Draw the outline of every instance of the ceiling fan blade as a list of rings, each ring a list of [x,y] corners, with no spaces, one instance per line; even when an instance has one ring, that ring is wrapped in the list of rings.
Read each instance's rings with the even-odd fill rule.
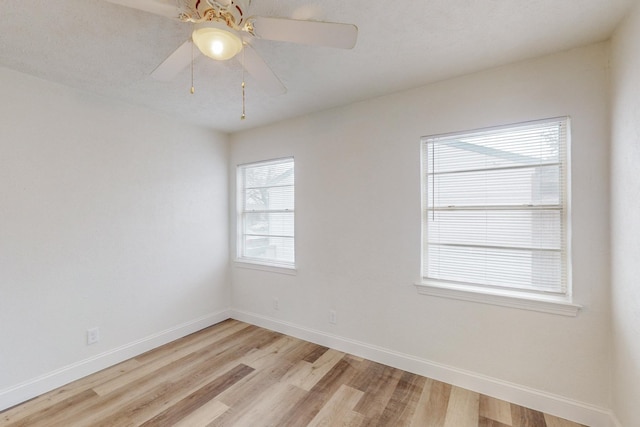
[[[131,8],[140,10],[154,14],[164,16],[168,18],[178,18],[182,11],[175,3],[173,0],[103,0],[107,2]]]
[[[269,95],[280,95],[286,93],[287,89],[278,78],[268,65],[250,45],[247,42],[244,46],[244,50],[241,54],[237,55],[238,60],[242,62],[245,69],[256,81],[261,89]]]
[[[346,49],[350,49],[354,47],[357,40],[358,29],[355,25],[329,22],[310,21],[256,16],[248,19],[248,25],[254,29],[250,32],[258,38],[270,40],[290,42],[309,45],[323,46]]]
[[[188,40],[179,47],[164,61],[151,73],[151,77],[157,80],[164,81],[168,81],[172,80],[196,58],[200,55],[200,51],[194,46],[191,40]]]

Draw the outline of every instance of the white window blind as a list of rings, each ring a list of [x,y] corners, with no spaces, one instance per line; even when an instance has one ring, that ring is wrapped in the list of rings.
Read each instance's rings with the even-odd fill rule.
[[[240,260],[270,265],[286,267],[293,267],[295,262],[294,237],[294,158],[281,159],[243,165],[238,166],[238,177],[240,185],[238,256]]]
[[[474,131],[423,138],[423,280],[454,284],[560,294],[567,294],[567,173],[568,117]]]

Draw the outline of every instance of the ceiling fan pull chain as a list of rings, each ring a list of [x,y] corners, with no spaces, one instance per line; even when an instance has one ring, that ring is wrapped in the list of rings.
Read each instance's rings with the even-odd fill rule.
[[[246,116],[245,113],[245,83],[243,78],[242,87],[242,111],[241,120],[245,120]]]
[[[241,120],[245,120],[246,117],[245,112],[245,67],[244,69],[245,63],[245,57],[244,53],[245,51],[243,48],[242,53],[242,85],[241,83],[242,91],[242,111]]]
[[[194,77],[194,64],[195,58],[194,47],[194,43],[192,40],[191,47],[191,91],[190,89],[191,94],[195,94]]]

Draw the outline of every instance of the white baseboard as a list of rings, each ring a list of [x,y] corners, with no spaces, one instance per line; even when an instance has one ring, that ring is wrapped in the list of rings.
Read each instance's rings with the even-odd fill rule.
[[[622,427],[611,411],[571,399],[442,364],[320,331],[306,328],[284,321],[233,309],[210,314],[73,364],[9,388],[0,391],[0,411],[138,355],[227,319],[232,318],[371,360],[507,401],[577,422],[592,427]]]
[[[230,318],[230,310],[224,310],[219,312],[209,314],[166,330],[75,363],[30,380],[0,391],[0,411],[8,408],[86,376],[131,358],[185,336]]]
[[[327,333],[303,327],[276,319],[238,310],[232,308],[231,317],[238,320],[351,354],[470,390],[563,418],[592,427],[621,427],[610,410],[531,388],[438,363]]]

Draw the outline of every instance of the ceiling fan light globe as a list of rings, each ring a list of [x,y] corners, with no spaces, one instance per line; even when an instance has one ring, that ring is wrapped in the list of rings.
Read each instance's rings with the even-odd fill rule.
[[[243,47],[242,40],[235,34],[229,31],[223,29],[212,27],[202,27],[193,31],[192,37],[193,41],[201,52],[205,55],[216,60],[227,60],[232,58],[240,52]]]

